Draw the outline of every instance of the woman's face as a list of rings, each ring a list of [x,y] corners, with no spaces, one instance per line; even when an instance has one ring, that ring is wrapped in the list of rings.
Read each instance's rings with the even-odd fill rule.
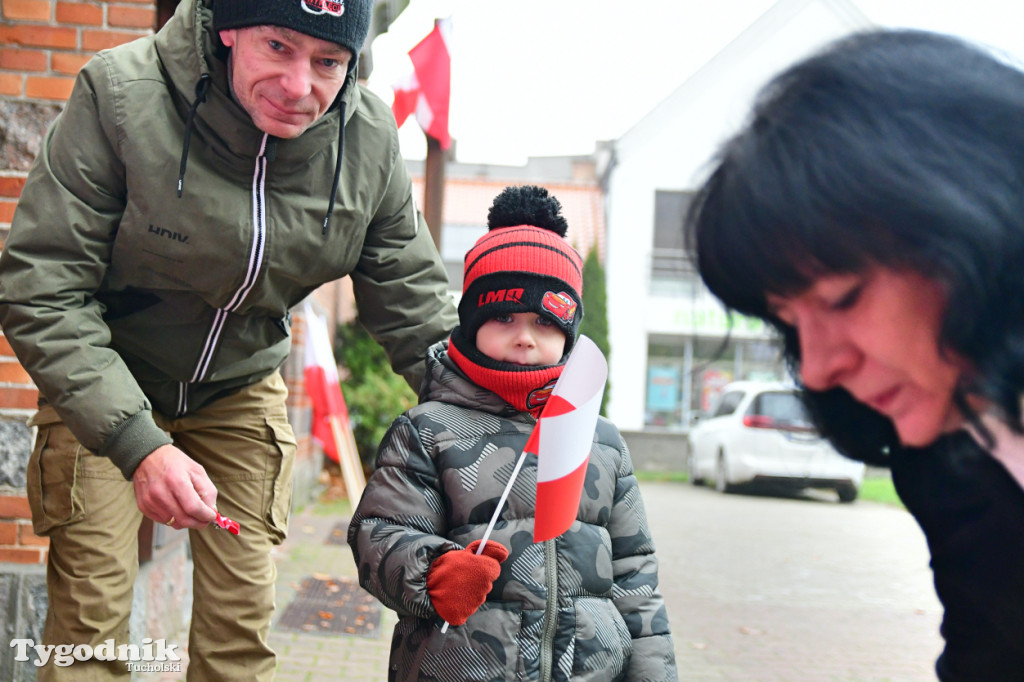
[[[939,350],[938,337],[947,300],[940,284],[912,271],[898,271],[879,266],[862,273],[821,276],[804,293],[791,297],[768,296],[768,304],[778,318],[795,329],[799,338],[801,357],[801,377],[806,387],[819,392],[841,386],[861,402],[891,419],[904,445],[921,447],[934,441],[940,434],[960,424],[961,416],[952,403],[954,390],[965,364],[959,359]]]

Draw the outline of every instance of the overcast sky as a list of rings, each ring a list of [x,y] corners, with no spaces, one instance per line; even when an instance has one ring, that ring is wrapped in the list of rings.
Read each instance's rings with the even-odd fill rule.
[[[434,18],[452,17],[453,66],[450,132],[456,140],[458,161],[519,165],[528,157],[592,153],[596,141],[617,138],[774,4],[774,0],[496,0],[413,0],[388,31],[373,42],[374,70],[368,85],[389,104],[393,96],[391,85],[412,68],[406,53],[432,29]],[[999,48],[1024,60],[1024,0],[855,0],[855,4],[875,23],[886,26],[907,26],[958,34]],[[402,151],[408,159],[424,158],[425,147],[421,130],[411,117],[401,129]]]

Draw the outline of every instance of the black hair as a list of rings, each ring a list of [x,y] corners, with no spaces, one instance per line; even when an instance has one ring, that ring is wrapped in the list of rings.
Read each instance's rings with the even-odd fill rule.
[[[760,91],[749,123],[720,149],[707,179],[696,194],[686,217],[687,241],[705,284],[729,309],[764,319],[780,332],[790,370],[799,377],[799,341],[794,330],[772,315],[765,294],[788,296],[800,293],[821,275],[860,272],[873,265],[915,271],[941,284],[948,301],[938,343],[971,363],[974,371],[955,396],[959,407],[966,408],[965,394],[980,395],[998,407],[1012,427],[1021,430],[1020,395],[1024,387],[1024,72],[987,50],[951,36],[913,30],[874,30],[841,39],[775,77]],[[822,430],[844,454],[867,461],[883,461],[898,442],[892,423],[838,388],[823,392],[805,391],[805,399]]]

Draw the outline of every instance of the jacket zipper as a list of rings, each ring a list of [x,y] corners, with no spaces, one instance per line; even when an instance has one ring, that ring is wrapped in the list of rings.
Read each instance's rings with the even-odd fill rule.
[[[547,593],[539,656],[540,682],[549,682],[552,678],[553,656],[554,639],[556,631],[558,600],[557,554],[554,540],[549,540],[544,542],[545,578]]]
[[[245,278],[230,300],[224,307],[217,309],[190,382],[181,382],[179,388],[178,417],[182,416],[188,412],[188,389],[190,385],[201,381],[206,377],[219,343],[220,337],[230,313],[234,312],[254,287],[263,262],[266,237],[265,186],[267,163],[267,148],[269,135],[264,134],[254,169],[252,189],[252,210],[253,238]]]

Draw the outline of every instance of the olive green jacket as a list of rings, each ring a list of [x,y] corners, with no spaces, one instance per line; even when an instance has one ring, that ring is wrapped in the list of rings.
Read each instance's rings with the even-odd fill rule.
[[[270,374],[284,362],[291,345],[288,311],[321,284],[351,274],[361,320],[388,353],[393,367],[418,389],[427,347],[446,336],[456,321],[445,274],[427,228],[416,211],[390,108],[355,82],[353,70],[335,107],[298,138],[278,141],[263,134],[228,93],[225,49],[212,32],[209,0],[185,0],[160,33],[97,54],[80,72],[67,106],[50,129],[28,177],[0,261],[0,323],[18,357],[44,396],[86,448],[112,459],[128,478],[145,456],[171,439],[155,425],[151,410],[175,417]],[[323,230],[341,138],[344,142],[340,183],[329,222]],[[344,138],[338,136],[344,111]]]

